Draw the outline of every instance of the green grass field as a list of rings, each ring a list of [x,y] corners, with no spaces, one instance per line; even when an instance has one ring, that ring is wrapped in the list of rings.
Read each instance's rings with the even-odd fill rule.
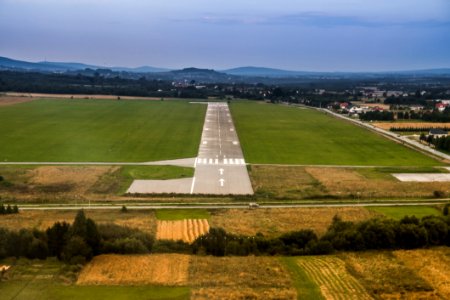
[[[2,129],[0,133],[0,161],[77,162],[137,162],[196,157],[199,146],[206,109],[206,105],[190,104],[186,101],[142,101],[84,100],[69,100],[41,100],[9,106],[0,107],[0,119],[2,123]]]
[[[251,163],[334,165],[395,166],[426,166],[441,165],[438,161],[354,125],[314,110],[248,101],[231,104],[231,110],[246,160]]]
[[[159,220],[173,220],[194,219],[209,219],[210,215],[210,214],[207,210],[201,209],[159,209],[161,210],[156,210],[156,218]]]
[[[427,216],[434,215],[438,216],[443,214],[439,210],[433,207],[423,206],[395,206],[391,207],[366,207],[370,210],[383,214],[388,217],[394,219],[399,220],[406,216],[416,216],[417,218],[421,218]]]

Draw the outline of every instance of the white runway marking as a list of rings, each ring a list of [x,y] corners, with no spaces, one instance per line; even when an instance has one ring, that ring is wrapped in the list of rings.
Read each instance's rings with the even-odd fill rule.
[[[221,178],[219,181],[222,188],[224,185],[225,180]]]
[[[237,141],[233,141],[233,145],[238,145],[238,142]]]
[[[195,183],[196,178],[194,176],[192,182],[190,193],[191,194],[193,194]]]
[[[224,171],[223,167],[222,169],[221,167],[219,170],[220,175],[223,175]]]
[[[203,141],[203,143],[205,146],[208,142],[207,141]]]
[[[228,164],[228,159],[224,159],[224,164]]]
[[[234,129],[232,128],[230,128],[230,131],[234,131]]]

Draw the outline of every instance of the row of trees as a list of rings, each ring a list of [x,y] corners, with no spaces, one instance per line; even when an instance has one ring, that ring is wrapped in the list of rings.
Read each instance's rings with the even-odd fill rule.
[[[383,111],[371,111],[367,112],[360,114],[360,119],[366,121],[390,121],[394,120],[394,114],[393,112]]]
[[[430,216],[420,220],[415,217],[406,217],[399,221],[388,219],[374,219],[359,223],[345,222],[338,217],[334,218],[325,235],[320,238],[311,230],[304,230],[288,233],[276,238],[268,239],[261,235],[257,235],[253,237],[235,235],[226,233],[223,229],[212,228],[209,233],[197,239],[193,245],[193,253],[203,253],[217,256],[234,255],[259,255],[263,254],[274,255],[298,255],[327,254],[336,251],[356,251],[376,249],[411,249],[429,246],[446,245],[450,246],[450,218]]]
[[[4,206],[6,205],[1,204],[0,207],[0,215],[10,214],[14,214],[19,213],[19,209],[17,205],[12,206],[10,205]]]
[[[122,254],[133,253],[150,253],[153,243],[153,237],[138,230],[112,224],[98,225],[91,219],[87,218],[83,211],[79,211],[72,225],[65,222],[58,222],[45,231],[37,230],[22,229],[19,231],[11,231],[0,227],[0,258],[11,256],[44,259],[50,256],[54,256],[63,261],[74,264],[83,263],[90,260],[93,256],[105,253],[118,253]]]
[[[450,152],[450,136],[435,137],[431,135],[426,135],[422,133],[420,136],[420,140],[425,142],[429,144],[430,145],[434,145],[436,149]]]
[[[173,252],[202,254],[218,256],[235,255],[241,256],[250,255],[313,255],[328,254],[337,251],[358,251],[376,249],[411,249],[423,247],[443,245],[450,246],[450,220],[448,216],[449,204],[444,209],[444,217],[430,216],[419,219],[415,217],[406,217],[399,221],[388,219],[373,219],[358,223],[342,221],[339,217],[335,216],[332,223],[325,234],[320,238],[311,230],[302,230],[287,233],[275,238],[268,238],[259,233],[255,236],[245,236],[230,234],[220,228],[211,228],[208,233],[196,239],[192,245],[181,242],[162,241],[155,244],[153,237],[138,230],[111,224],[97,225],[93,220],[86,218],[82,210],[78,213],[73,224],[57,222],[45,231],[23,229],[17,232],[0,228],[0,258],[11,256],[44,259],[49,256],[54,256],[68,263],[79,264],[90,260],[93,256],[106,253],[132,254],[156,252]]]

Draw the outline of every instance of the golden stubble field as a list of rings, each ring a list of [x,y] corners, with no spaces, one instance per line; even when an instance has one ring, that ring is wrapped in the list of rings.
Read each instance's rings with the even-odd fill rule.
[[[182,220],[171,221],[165,220],[157,220],[157,226],[156,239],[161,240],[172,240],[176,241],[180,240],[188,243],[192,243],[198,237],[209,232],[209,224],[207,219],[186,219]]]
[[[153,254],[149,255],[103,255],[96,257],[84,267],[78,278],[77,285],[145,285],[168,286],[186,286],[191,288],[191,299],[297,299],[296,280],[277,257],[261,257],[257,256],[239,257],[220,257],[171,254]],[[298,294],[307,294],[308,285],[304,281],[317,286],[324,299],[330,300],[339,299],[413,299],[450,299],[450,247],[437,247],[437,248],[403,251],[382,251],[352,252],[323,256],[306,256],[294,258],[296,267],[306,274],[300,285]]]
[[[92,262],[85,267],[80,274],[77,281],[77,285],[134,285],[138,284],[167,285],[171,286],[186,285],[188,281],[188,271],[190,258],[188,255],[172,254],[154,254],[152,255],[132,255],[128,256],[114,255],[101,255],[94,258]]]
[[[324,234],[331,223],[334,216],[339,215],[343,220],[356,222],[366,220],[379,215],[362,207],[347,207],[345,208],[284,208],[262,209],[249,210],[233,209],[214,211],[210,220],[211,227],[220,227],[233,234],[250,235],[255,235],[259,232],[267,236],[275,236],[292,231],[303,229],[312,229],[319,235]]]

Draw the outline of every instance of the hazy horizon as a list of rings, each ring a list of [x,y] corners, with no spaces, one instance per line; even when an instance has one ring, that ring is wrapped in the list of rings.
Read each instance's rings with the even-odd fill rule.
[[[246,66],[264,67],[298,71],[350,71],[355,72],[374,71],[396,71],[450,67],[450,2],[446,0],[382,0],[372,3],[361,0],[320,0],[238,1],[174,0],[169,2],[134,0],[125,2],[114,0],[0,0],[0,56],[29,61],[75,62],[110,67],[133,67],[148,66],[175,69],[194,67],[222,70]]]

